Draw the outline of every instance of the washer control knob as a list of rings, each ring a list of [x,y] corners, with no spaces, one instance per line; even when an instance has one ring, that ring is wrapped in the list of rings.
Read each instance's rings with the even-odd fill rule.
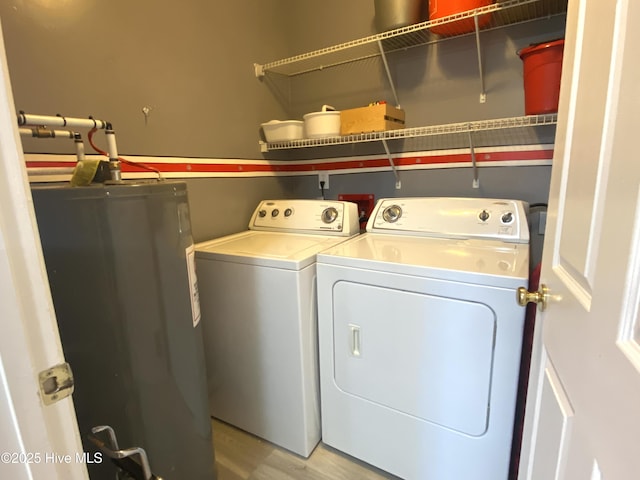
[[[291,208],[287,208],[284,212],[285,217],[290,217],[293,212]]]
[[[401,218],[402,214],[402,208],[398,205],[394,204],[384,209],[382,216],[385,221],[390,223],[394,223]]]
[[[501,218],[502,223],[507,224],[512,223],[514,219],[513,214],[513,212],[504,212]]]
[[[277,217],[279,214],[279,210],[277,209],[273,209],[271,213],[272,218],[273,217]]]
[[[258,214],[260,218],[261,218],[265,217],[267,213],[266,210],[262,209],[263,210],[260,210]]]
[[[490,216],[490,214],[487,210],[483,210],[479,213],[478,218],[483,222],[484,222],[488,220]]]
[[[333,222],[337,219],[338,215],[338,210],[334,207],[329,207],[325,209],[324,210],[321,215],[322,221],[327,224],[329,224]]]

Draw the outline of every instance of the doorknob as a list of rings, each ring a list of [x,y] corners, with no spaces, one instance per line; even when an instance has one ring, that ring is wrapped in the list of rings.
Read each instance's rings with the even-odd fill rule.
[[[519,287],[517,290],[517,301],[520,306],[525,306],[529,303],[536,303],[540,311],[544,311],[547,306],[549,298],[549,289],[545,284],[541,284],[539,290],[535,292],[530,292],[524,287]]]

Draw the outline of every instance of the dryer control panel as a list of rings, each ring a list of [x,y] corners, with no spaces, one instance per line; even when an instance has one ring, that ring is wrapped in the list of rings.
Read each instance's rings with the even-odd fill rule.
[[[249,224],[249,230],[259,230],[329,235],[350,236],[359,233],[359,224],[357,204],[351,202],[324,200],[263,200],[255,210]]]
[[[517,200],[446,197],[414,197],[410,198],[392,198],[379,200],[367,224],[366,232],[402,234],[448,238],[472,238],[491,239],[514,243],[529,243],[529,232],[527,220],[528,203]]]

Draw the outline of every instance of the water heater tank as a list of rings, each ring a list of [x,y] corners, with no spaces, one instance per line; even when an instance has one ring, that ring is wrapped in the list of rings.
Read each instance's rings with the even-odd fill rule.
[[[142,447],[146,452],[152,473],[164,479],[212,480],[216,478],[211,425],[208,412],[204,355],[193,256],[193,247],[186,184],[182,182],[126,182],[122,184],[81,187],[54,185],[31,186],[44,256],[64,352],[75,376],[74,402],[85,452],[98,452],[88,438],[94,426],[109,425],[114,429],[120,448]],[[92,480],[113,480],[115,466],[104,456],[104,462],[87,465]]]

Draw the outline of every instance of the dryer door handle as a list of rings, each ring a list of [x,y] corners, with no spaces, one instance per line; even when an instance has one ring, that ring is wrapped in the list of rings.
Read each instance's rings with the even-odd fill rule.
[[[361,356],[361,332],[360,326],[353,324],[349,324],[351,345],[351,352],[352,356],[359,357]]]

